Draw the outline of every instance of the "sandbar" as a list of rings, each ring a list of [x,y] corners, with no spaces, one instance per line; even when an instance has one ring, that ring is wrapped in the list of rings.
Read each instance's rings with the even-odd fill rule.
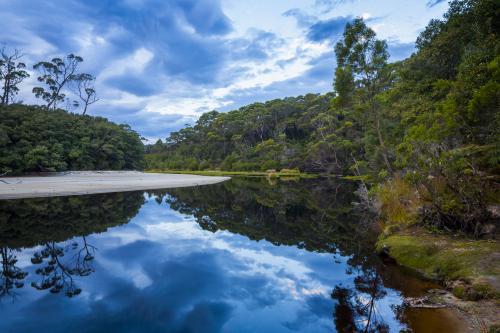
[[[222,182],[229,179],[228,177],[205,176],[182,174],[171,174],[147,173],[132,171],[81,171],[79,172],[71,172],[59,173],[48,176],[36,176],[8,177],[0,178],[0,200],[9,199],[61,196],[130,191],[184,187],[207,185]]]

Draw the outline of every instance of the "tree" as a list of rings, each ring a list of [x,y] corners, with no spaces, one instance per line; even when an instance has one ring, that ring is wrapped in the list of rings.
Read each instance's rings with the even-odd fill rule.
[[[382,133],[381,116],[380,108],[377,102],[376,96],[388,88],[390,81],[390,76],[387,66],[387,62],[389,55],[387,49],[387,43],[381,40],[377,40],[375,32],[366,25],[362,18],[356,18],[353,22],[347,24],[343,35],[343,39],[336,44],[335,48],[335,52],[337,60],[337,66],[335,86],[341,100],[349,101],[354,92],[353,89],[357,88],[361,101],[368,110],[373,121],[373,126],[375,130],[383,159],[388,171],[392,173],[392,167],[389,159],[386,145]]]
[[[97,97],[94,85],[95,81],[95,77],[89,74],[83,73],[75,76],[74,81],[76,84],[76,89],[78,96],[80,100],[83,104],[83,110],[82,114],[85,115],[89,106],[93,104],[99,100]],[[77,106],[81,103],[77,102],[75,103]]]
[[[66,94],[63,92],[65,87],[73,82],[76,82],[78,78],[82,78],[82,74],[77,74],[78,65],[83,61],[83,58],[73,54],[68,54],[65,59],[57,58],[53,58],[50,62],[45,61],[39,62],[32,67],[40,72],[40,76],[38,77],[38,81],[45,84],[48,87],[34,87],[33,92],[37,98],[42,98],[47,103],[45,107],[56,109],[58,103],[64,101]]]
[[[0,96],[0,105],[7,105],[12,102],[13,98],[19,91],[18,85],[26,78],[30,76],[26,70],[25,72],[26,65],[22,62],[18,61],[23,57],[19,50],[15,50],[10,55],[3,47],[0,51],[0,80],[2,88],[2,92]]]

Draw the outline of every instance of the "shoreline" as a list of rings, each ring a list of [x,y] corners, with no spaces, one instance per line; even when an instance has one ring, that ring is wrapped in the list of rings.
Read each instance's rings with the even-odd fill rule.
[[[7,200],[28,198],[62,196],[79,195],[132,191],[197,186],[214,184],[228,180],[231,177],[222,177],[191,175],[147,173],[132,171],[81,171],[79,172],[69,172],[52,175],[42,176],[4,177],[0,179],[0,200]]]
[[[305,173],[293,170],[283,171],[270,170],[268,171],[233,171],[211,170],[171,170],[151,169],[149,170],[145,170],[145,173],[175,174],[195,175],[212,176],[222,176],[249,177],[257,177],[280,178],[318,178],[323,175],[317,174]]]
[[[393,259],[398,265],[411,269],[424,277],[438,282],[443,288],[443,292],[429,293],[423,297],[407,300],[417,307],[445,307],[455,312],[457,316],[462,318],[466,332],[474,332],[487,331],[490,327],[496,329],[500,326],[500,319],[497,314],[500,307],[500,271],[497,264],[500,253],[500,246],[497,240],[476,240],[461,236],[455,236],[447,234],[436,234],[426,231],[422,228],[413,227],[409,229],[381,235],[376,246],[376,250],[380,255]]]

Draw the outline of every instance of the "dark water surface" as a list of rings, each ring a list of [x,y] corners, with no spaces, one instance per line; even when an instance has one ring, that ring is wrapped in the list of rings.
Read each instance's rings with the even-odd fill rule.
[[[270,182],[265,179],[236,179],[223,183],[203,187],[79,196],[0,201],[0,245],[2,266],[0,278],[0,332],[357,332],[396,332],[413,329],[419,332],[454,332],[456,323],[445,312],[405,310],[402,306],[402,296],[416,296],[435,286],[381,261],[372,251],[376,234],[369,229],[366,216],[353,210],[355,184],[329,180]]]

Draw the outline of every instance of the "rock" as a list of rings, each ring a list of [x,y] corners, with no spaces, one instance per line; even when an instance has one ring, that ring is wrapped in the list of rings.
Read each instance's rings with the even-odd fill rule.
[[[415,308],[443,308],[447,306],[445,304],[437,303],[427,296],[423,296],[425,297],[419,297],[415,298],[411,297],[406,297],[403,302],[404,306]]]
[[[447,294],[447,291],[442,289],[432,289],[428,290],[428,293],[432,294],[443,295]]]

